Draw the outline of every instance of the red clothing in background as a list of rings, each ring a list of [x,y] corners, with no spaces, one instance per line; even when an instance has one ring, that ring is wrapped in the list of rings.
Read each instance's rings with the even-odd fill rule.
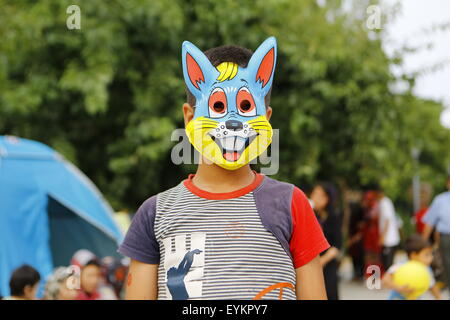
[[[76,300],[99,300],[100,298],[100,294],[97,292],[91,293],[93,294],[88,294],[85,292],[81,290],[80,289],[77,295]]]
[[[365,194],[364,203],[366,208],[365,219],[365,223],[362,231],[363,237],[363,244],[365,252],[376,253],[381,253],[381,247],[379,243],[380,234],[379,233],[379,205],[377,201],[375,192],[370,191]]]
[[[416,232],[420,234],[422,234],[424,227],[424,223],[422,220],[424,216],[428,210],[428,207],[425,207],[416,212],[415,215]]]

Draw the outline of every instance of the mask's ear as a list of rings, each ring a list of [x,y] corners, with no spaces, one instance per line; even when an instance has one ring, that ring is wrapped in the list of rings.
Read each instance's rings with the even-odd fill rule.
[[[190,92],[198,99],[201,95],[202,90],[206,90],[213,80],[218,77],[219,73],[215,67],[210,62],[206,56],[194,45],[188,41],[184,41],[182,45],[182,61],[184,80]]]
[[[277,50],[277,45],[275,37],[270,37],[263,42],[258,48],[252,56],[249,62],[248,67],[251,81],[254,81],[255,85],[262,90],[263,96],[267,94],[272,85],[274,74],[276,62]]]

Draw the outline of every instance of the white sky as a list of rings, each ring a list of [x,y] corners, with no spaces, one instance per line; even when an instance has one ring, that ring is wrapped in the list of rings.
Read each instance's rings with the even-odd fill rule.
[[[429,98],[443,102],[447,109],[442,113],[441,118],[442,124],[450,129],[450,28],[445,31],[437,31],[430,33],[425,33],[425,30],[429,30],[433,25],[450,23],[450,0],[383,0],[383,2],[391,6],[396,3],[400,3],[401,7],[400,12],[394,21],[390,21],[387,25],[381,26],[385,29],[387,36],[385,43],[385,50],[389,55],[397,48],[401,47],[405,44],[413,46],[419,46],[431,43],[432,47],[417,53],[408,54],[404,60],[404,70],[408,73],[430,68],[435,65],[441,63],[445,63],[443,67],[436,70],[431,70],[424,75],[418,78],[413,92],[420,97]]]

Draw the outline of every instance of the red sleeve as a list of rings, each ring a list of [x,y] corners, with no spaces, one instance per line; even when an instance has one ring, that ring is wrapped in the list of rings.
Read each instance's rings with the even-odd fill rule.
[[[293,229],[290,244],[290,249],[294,263],[294,268],[298,268],[306,264],[322,252],[330,247],[328,242],[324,235],[321,227],[307,198],[303,192],[298,188],[294,186],[291,207]]]

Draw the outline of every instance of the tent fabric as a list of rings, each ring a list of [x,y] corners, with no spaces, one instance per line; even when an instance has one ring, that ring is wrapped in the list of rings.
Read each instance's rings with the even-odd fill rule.
[[[0,136],[0,295],[5,296],[9,294],[9,279],[12,271],[24,263],[31,265],[39,271],[42,279],[46,278],[58,264],[62,262],[78,248],[89,249],[99,256],[116,255],[117,245],[122,241],[123,235],[113,218],[113,211],[101,194],[90,180],[74,166],[55,151],[42,143],[10,136]]]

